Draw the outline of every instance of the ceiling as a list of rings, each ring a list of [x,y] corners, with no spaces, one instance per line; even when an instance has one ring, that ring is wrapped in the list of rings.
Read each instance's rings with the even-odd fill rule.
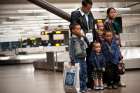
[[[55,26],[62,25],[67,28],[68,28],[69,22],[68,22],[57,16],[31,3],[26,0],[0,0],[0,42],[5,40],[11,40],[11,41],[16,39],[16,40],[20,37],[27,37],[33,35],[39,35],[41,30],[42,31],[44,30],[44,26],[50,26],[50,28]],[[93,5],[93,9],[102,8],[112,7],[119,8],[128,8],[131,10],[120,10],[118,11],[119,13],[123,18],[123,22],[126,27],[135,25],[140,24],[140,4],[139,0],[92,0],[94,1]],[[81,6],[80,3],[81,0],[67,0],[67,3],[66,0],[46,0],[58,8],[62,9],[66,12],[70,14],[71,12],[72,11],[80,7]],[[105,18],[106,16],[106,12],[104,11],[92,11],[95,18]],[[11,38],[7,38],[8,35]]]
[[[26,0],[1,0],[0,3],[1,4],[8,4],[6,3],[11,4],[20,4],[23,3],[21,4],[26,3],[30,3]],[[53,3],[69,3],[67,2],[72,3],[77,3],[81,1],[82,0],[47,0],[48,2]],[[140,0],[93,0],[93,2],[137,2]]]

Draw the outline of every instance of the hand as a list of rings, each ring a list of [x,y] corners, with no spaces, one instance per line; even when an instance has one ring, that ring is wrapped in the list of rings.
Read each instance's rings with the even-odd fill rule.
[[[97,68],[94,68],[94,71],[97,71]]]
[[[124,61],[122,60],[120,60],[120,63],[124,63]]]
[[[102,71],[105,72],[105,68],[103,66]]]

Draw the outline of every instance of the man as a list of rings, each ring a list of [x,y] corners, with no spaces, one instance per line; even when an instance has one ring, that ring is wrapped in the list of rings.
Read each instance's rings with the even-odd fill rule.
[[[92,5],[92,0],[82,0],[82,7],[78,9],[77,10],[72,12],[71,15],[71,21],[70,19],[71,24],[76,23],[80,24],[82,29],[83,30],[81,30],[84,35],[86,36],[87,33],[92,33],[93,37],[92,41],[91,42],[96,40],[96,36],[95,25],[95,20],[93,16],[91,11]]]
[[[71,21],[70,19],[71,24],[77,23],[80,24],[81,28],[81,33],[76,33],[80,36],[86,36],[88,39],[89,40],[85,39],[85,40],[88,46],[89,46],[89,41],[90,42],[94,42],[96,39],[95,23],[95,20],[93,16],[91,11],[92,5],[92,0],[82,0],[82,7],[78,9],[77,10],[72,12],[71,15]],[[86,62],[87,62],[88,82],[87,86],[88,88],[92,88],[92,79],[91,75],[92,69],[90,62],[89,63],[88,58],[90,54],[91,48],[89,47],[87,49],[87,55],[86,60],[87,58]]]

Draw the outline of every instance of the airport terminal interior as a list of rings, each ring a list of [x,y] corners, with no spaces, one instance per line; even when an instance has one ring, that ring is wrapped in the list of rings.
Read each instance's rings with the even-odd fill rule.
[[[71,32],[69,28],[70,22],[71,12],[76,10],[82,7],[81,2],[84,0],[0,0],[0,93],[80,93],[76,86],[76,92],[65,91],[65,68],[71,61],[69,53],[69,41],[71,36]],[[127,86],[123,87],[119,87],[118,89],[109,89],[105,88],[104,90],[91,90],[84,93],[140,93],[140,40],[140,0],[92,0],[93,6],[92,4],[91,12],[97,22],[102,20],[103,22],[107,16],[106,12],[109,7],[114,7],[117,11],[117,17],[115,21],[119,23],[121,30],[120,35],[121,45],[120,49],[123,57],[123,61],[125,65],[125,74],[121,75],[121,81]],[[97,27],[95,24],[95,28],[97,31]]]

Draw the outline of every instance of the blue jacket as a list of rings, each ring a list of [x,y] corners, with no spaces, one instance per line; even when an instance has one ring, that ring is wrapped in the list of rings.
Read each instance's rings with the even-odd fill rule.
[[[104,43],[102,49],[103,47],[102,51],[103,49],[103,53],[105,57],[107,63],[112,62],[114,64],[119,64],[120,59],[121,55],[120,49],[117,44],[115,40],[113,39],[111,44],[109,44],[106,40]]]
[[[71,37],[70,39],[69,46],[69,50],[70,58],[72,62],[76,62],[76,59],[85,59],[86,55],[87,57],[86,52],[86,43],[82,40],[76,37]],[[83,53],[83,55],[81,55],[77,56],[76,53],[76,48],[77,44],[81,46],[78,48],[81,48],[81,50]]]
[[[91,54],[89,58],[90,62],[91,62],[93,67],[98,69],[103,68],[105,68],[105,58],[103,54],[101,52],[98,56],[94,51],[92,52],[91,53]]]

